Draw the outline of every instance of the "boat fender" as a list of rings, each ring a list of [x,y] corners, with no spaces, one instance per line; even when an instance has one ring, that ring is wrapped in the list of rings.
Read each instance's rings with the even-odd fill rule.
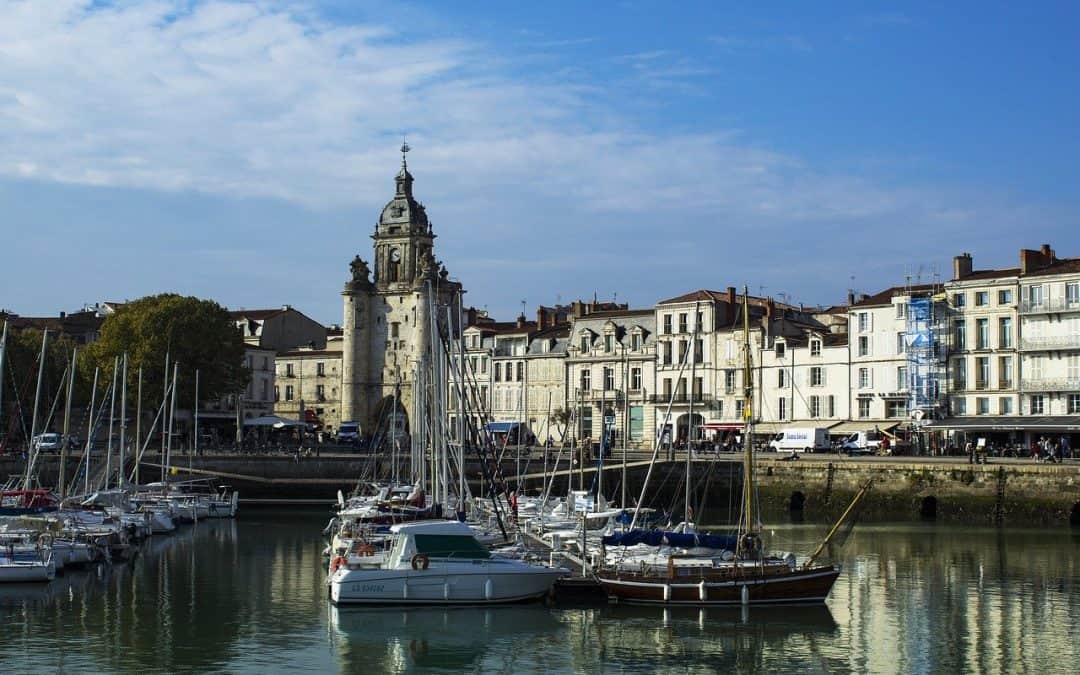
[[[450,596],[450,585],[448,581],[444,582],[443,591],[444,596],[444,600],[449,600]]]
[[[428,556],[424,554],[415,554],[411,559],[411,565],[413,570],[428,570],[430,562]]]
[[[490,577],[486,579],[484,587],[484,595],[486,600],[491,600],[494,594],[493,583]]]
[[[663,600],[666,602],[670,601],[671,597],[671,588],[670,584],[664,584],[663,589]]]
[[[699,599],[702,601],[707,601],[708,597],[706,582],[702,580],[699,585]]]

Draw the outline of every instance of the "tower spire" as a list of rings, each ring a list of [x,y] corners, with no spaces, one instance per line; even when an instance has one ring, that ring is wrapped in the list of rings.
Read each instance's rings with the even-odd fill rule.
[[[402,154],[402,168],[407,169],[406,155],[411,149],[406,140],[406,136],[403,134],[403,142],[400,150]]]

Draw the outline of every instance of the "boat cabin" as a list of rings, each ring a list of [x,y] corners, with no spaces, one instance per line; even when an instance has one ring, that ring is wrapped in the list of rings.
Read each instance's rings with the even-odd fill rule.
[[[423,521],[392,526],[390,531],[397,536],[391,555],[391,566],[411,562],[414,556],[423,555],[430,559],[478,560],[491,558],[491,554],[476,538],[470,527],[464,523],[453,521]]]

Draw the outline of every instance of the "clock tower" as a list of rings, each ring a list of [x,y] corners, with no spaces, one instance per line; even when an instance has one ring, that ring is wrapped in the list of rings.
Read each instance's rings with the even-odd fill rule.
[[[351,265],[351,276],[342,292],[344,305],[342,375],[342,421],[358,421],[364,434],[374,434],[381,429],[386,438],[392,423],[401,431],[409,432],[409,418],[413,410],[413,381],[430,364],[432,312],[440,334],[445,330],[446,307],[456,303],[456,295],[461,292],[461,284],[449,280],[446,270],[434,258],[433,248],[435,236],[423,205],[413,197],[413,177],[408,170],[405,154],[410,148],[402,145],[402,166],[395,179],[395,195],[383,208],[372,238],[374,242],[374,275],[371,279],[369,265],[357,255]]]

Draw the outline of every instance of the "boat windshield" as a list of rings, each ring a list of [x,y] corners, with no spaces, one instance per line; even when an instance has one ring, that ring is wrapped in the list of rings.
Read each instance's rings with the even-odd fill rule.
[[[442,558],[486,559],[491,557],[490,552],[472,536],[435,534],[416,534],[415,539],[416,553]]]

